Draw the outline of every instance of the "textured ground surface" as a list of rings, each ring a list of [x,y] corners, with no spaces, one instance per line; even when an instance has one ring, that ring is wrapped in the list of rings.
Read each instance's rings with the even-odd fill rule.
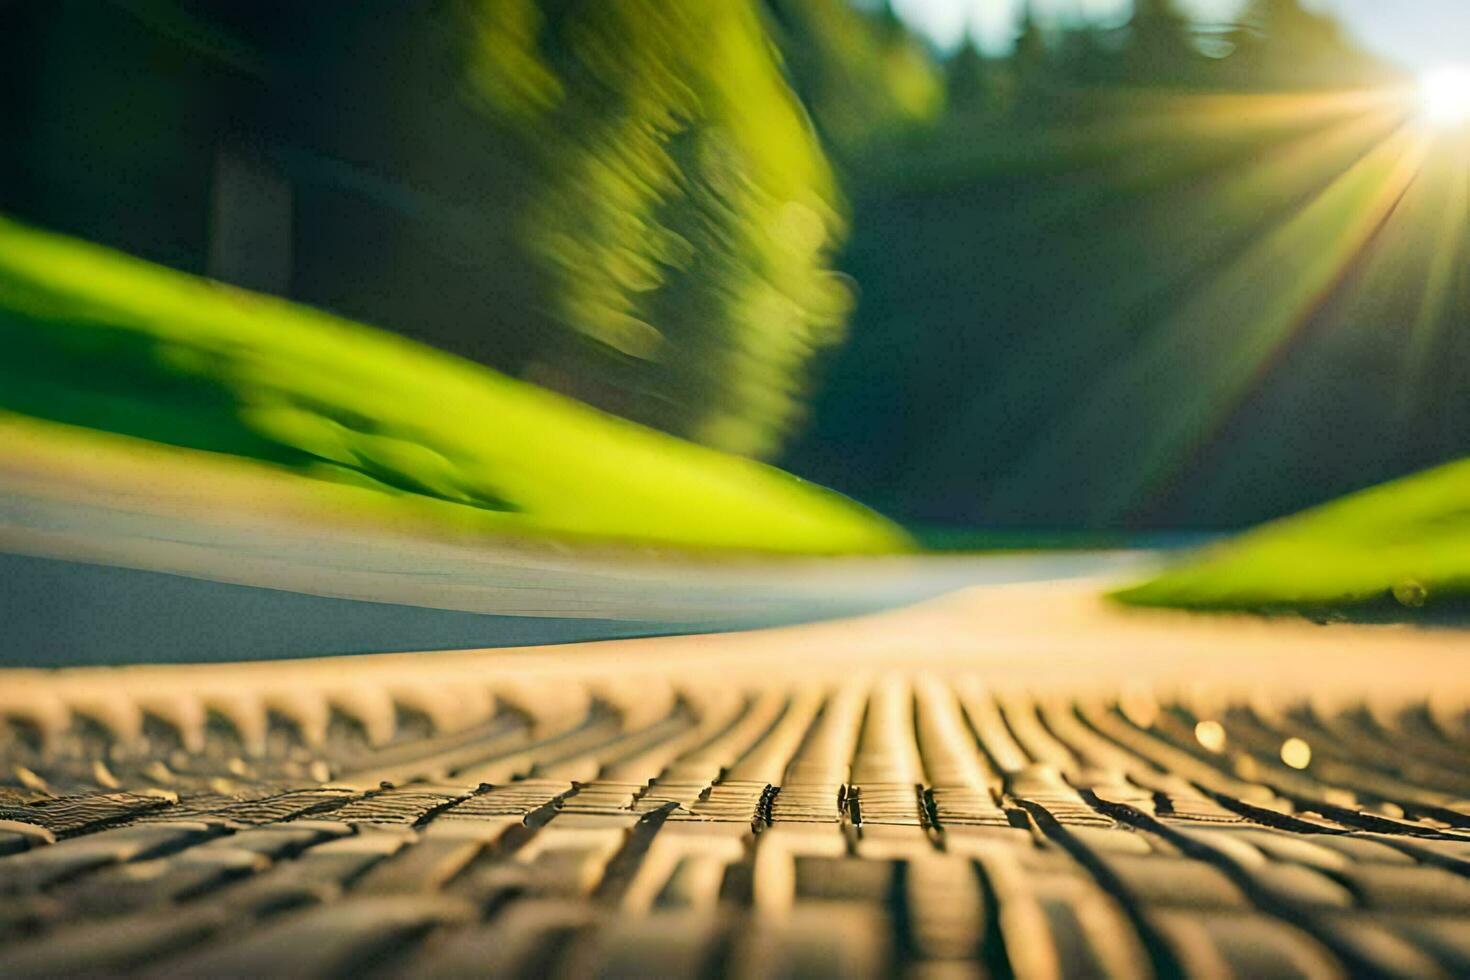
[[[1463,975],[1470,970],[1470,641],[1460,632],[1278,623],[1108,610],[1082,588],[1017,586],[966,593],[870,618],[768,631],[544,648],[231,665],[0,672],[0,712],[9,722],[0,745],[0,975],[718,975],[1272,976]]]

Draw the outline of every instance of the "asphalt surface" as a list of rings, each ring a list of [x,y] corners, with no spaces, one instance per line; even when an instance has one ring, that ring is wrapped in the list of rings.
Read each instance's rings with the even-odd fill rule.
[[[215,662],[393,651],[516,646],[778,626],[893,608],[970,585],[1062,579],[1119,569],[1139,561],[1138,555],[1105,553],[747,564],[734,569],[714,563],[664,568],[645,562],[623,576],[602,562],[565,557],[554,563],[516,561],[516,555],[430,545],[384,547],[350,565],[361,544],[306,560],[304,543],[288,550],[290,563],[294,576],[260,575],[256,585],[153,570],[29,555],[0,554],[0,620],[6,624],[0,666],[70,666],[110,664]],[[282,578],[309,579],[316,591],[275,587]],[[226,565],[228,550],[216,556]]]

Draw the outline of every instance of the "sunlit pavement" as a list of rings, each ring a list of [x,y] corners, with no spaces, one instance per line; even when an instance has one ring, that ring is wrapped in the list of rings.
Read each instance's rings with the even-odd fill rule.
[[[1464,974],[1463,922],[1470,911],[1466,635],[1457,632],[1117,610],[1098,599],[1099,580],[981,587],[867,617],[757,631],[528,648],[228,664],[0,671],[0,716],[10,722],[0,761],[0,888],[14,899],[0,925],[0,971],[10,976],[137,971],[145,975],[587,975],[877,976],[909,971],[1026,976],[1259,975],[1262,964],[1300,976]]]

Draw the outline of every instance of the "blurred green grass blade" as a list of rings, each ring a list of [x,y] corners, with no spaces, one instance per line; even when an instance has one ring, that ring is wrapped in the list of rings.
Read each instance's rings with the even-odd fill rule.
[[[1411,608],[1470,598],[1470,462],[1469,458],[1375,487],[1264,526],[1193,556],[1150,581],[1116,593],[1115,598],[1136,605],[1226,609],[1300,609],[1350,607],[1392,599]]]
[[[671,545],[805,553],[893,551],[909,546],[902,531],[852,501],[767,466],[686,443],[390,333],[291,303],[211,282],[0,218],[0,410],[270,463],[301,474],[441,500],[496,513],[506,527],[529,533],[619,538]]]

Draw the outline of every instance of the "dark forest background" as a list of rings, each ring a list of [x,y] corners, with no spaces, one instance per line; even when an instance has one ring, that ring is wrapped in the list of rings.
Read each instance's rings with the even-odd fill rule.
[[[882,3],[815,0],[670,3],[665,0],[439,0],[291,3],[278,0],[0,3],[0,211],[174,266],[291,297],[387,327],[624,416],[722,449],[772,460],[920,528],[1228,528],[1270,517],[1470,452],[1470,243],[1445,237],[1433,203],[1393,183],[1382,149],[1402,127],[1401,76],[1299,0],[1256,0],[1235,24],[1195,24],[1162,0],[1141,0],[1120,23],[1059,25],[1027,18],[1011,55],[933,51]]]

